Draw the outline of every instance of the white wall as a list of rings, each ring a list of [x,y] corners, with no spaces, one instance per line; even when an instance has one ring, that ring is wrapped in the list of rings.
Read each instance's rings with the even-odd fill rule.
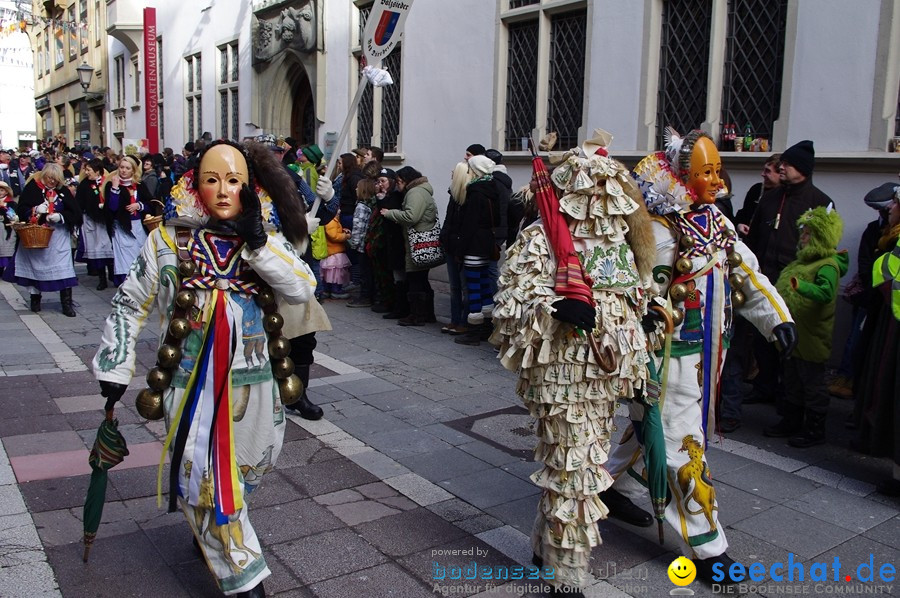
[[[442,216],[445,209],[451,169],[464,158],[466,146],[478,142],[490,148],[493,122],[494,71],[497,3],[483,0],[454,0],[437,2],[422,1],[410,12],[404,32],[401,119],[401,150],[406,158],[406,164],[413,166],[430,179]]]
[[[644,43],[640,34],[644,28],[644,3],[635,1],[626,3],[615,0],[597,0],[593,5],[592,32],[588,33],[593,46],[603,51],[588,52],[589,75],[585,107],[587,135],[597,128],[603,128],[615,136],[610,150],[631,150],[638,147],[639,110],[642,103],[641,92],[641,63]]]
[[[7,149],[19,148],[19,131],[35,132],[37,129],[34,92],[34,81],[33,58],[29,38],[25,33],[15,33],[2,36],[3,53],[0,57],[0,147]],[[12,8],[11,3],[1,2],[0,7]]]
[[[875,61],[881,1],[877,0],[797,0],[797,25],[796,50],[792,66],[793,80],[787,83],[790,87],[787,146],[806,138],[815,140],[817,151],[855,152],[868,150],[875,72]]]

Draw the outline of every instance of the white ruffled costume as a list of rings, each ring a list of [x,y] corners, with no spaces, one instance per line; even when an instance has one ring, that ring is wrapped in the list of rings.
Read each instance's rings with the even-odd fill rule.
[[[544,567],[554,567],[554,584],[583,588],[588,582],[590,550],[601,543],[597,524],[609,511],[597,495],[614,483],[606,467],[617,398],[630,398],[646,383],[649,354],[640,319],[646,310],[644,290],[632,252],[624,236],[629,230],[624,217],[640,207],[622,188],[632,184],[628,170],[620,163],[603,155],[589,155],[579,147],[565,154],[565,162],[550,175],[554,185],[562,190],[561,211],[568,215],[575,248],[591,282],[596,308],[595,336],[601,348],[608,346],[616,356],[617,368],[610,374],[599,367],[583,334],[570,325],[552,317],[554,302],[562,298],[554,292],[557,264],[540,219],[525,229],[508,251],[500,274],[493,315],[495,326],[492,342],[500,346],[501,364],[519,374],[517,392],[537,422],[535,459],[544,465],[531,479],[543,490],[532,534],[533,553],[543,559]]]

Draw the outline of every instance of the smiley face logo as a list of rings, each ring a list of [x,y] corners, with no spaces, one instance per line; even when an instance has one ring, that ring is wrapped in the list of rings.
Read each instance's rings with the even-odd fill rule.
[[[692,583],[696,576],[696,568],[693,562],[684,556],[680,556],[671,563],[667,570],[670,581],[677,586],[686,586]]]

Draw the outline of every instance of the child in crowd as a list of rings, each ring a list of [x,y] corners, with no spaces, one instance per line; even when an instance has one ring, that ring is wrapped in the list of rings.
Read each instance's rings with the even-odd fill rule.
[[[321,275],[324,285],[323,298],[347,299],[349,294],[344,291],[344,286],[350,281],[350,261],[346,253],[346,243],[350,236],[350,230],[342,227],[340,219],[342,211],[338,210],[336,215],[325,227],[325,235],[327,240],[328,256],[320,262]]]
[[[3,225],[0,229],[0,276],[3,273],[5,268],[13,263],[17,237],[12,228],[12,224],[18,221],[18,217],[16,213],[17,204],[14,199],[12,189],[10,185],[4,182],[0,181],[0,218],[2,218]]]
[[[784,299],[798,328],[798,343],[792,358],[785,361],[784,379],[786,392],[782,406],[782,419],[776,424],[765,429],[765,435],[771,437],[789,437],[789,445],[799,448],[806,448],[825,443],[825,423],[829,397],[826,386],[825,363],[830,356],[839,279],[847,272],[849,259],[846,251],[837,252],[837,246],[842,236],[842,220],[835,210],[824,207],[818,207],[804,213],[798,220],[800,235],[796,259],[785,267],[776,283],[776,288]]]
[[[376,203],[376,188],[374,179],[365,178],[359,181],[357,185],[357,202],[355,208],[349,244],[350,250],[356,254],[360,269],[360,292],[358,297],[348,302],[348,307],[371,307],[373,302],[374,286],[372,267],[370,258],[366,253],[366,242],[369,226]]]

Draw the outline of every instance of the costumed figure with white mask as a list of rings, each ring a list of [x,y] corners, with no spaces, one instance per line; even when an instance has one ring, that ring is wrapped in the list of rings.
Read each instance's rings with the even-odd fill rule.
[[[137,411],[149,419],[165,418],[167,433],[164,454],[171,460],[171,473],[167,481],[170,512],[180,506],[221,590],[227,595],[264,596],[262,580],[270,574],[248,515],[248,497],[275,463],[281,450],[285,426],[285,405],[297,400],[304,391],[288,356],[292,347],[282,331],[286,318],[279,313],[281,306],[309,302],[316,286],[311,271],[297,251],[308,239],[303,207],[285,170],[267,149],[251,141],[243,145],[217,140],[201,151],[196,169],[186,173],[174,187],[165,211],[165,224],[152,232],[115,296],[93,366],[109,411],[122,396],[135,370],[137,336],[156,306],[160,336],[157,365],[147,374],[148,387],[138,394]]]
[[[759,272],[758,261],[713,202],[725,187],[719,176],[722,165],[716,146],[708,134],[695,129],[683,138],[669,128],[665,152],[657,152],[644,158],[634,170],[653,220],[657,257],[653,273],[655,292],[672,315],[675,331],[665,335],[664,347],[655,352],[655,366],[663,383],[659,402],[665,439],[670,498],[664,515],[682,540],[686,555],[694,560],[699,578],[711,581],[713,565],[721,563],[727,571],[731,561],[725,552],[728,544],[718,518],[719,508],[705,453],[709,437],[715,433],[717,424],[716,409],[720,378],[736,312],[745,318],[770,340],[779,342],[786,357],[797,343],[796,329],[786,305],[769,280]],[[639,481],[646,475],[640,455],[643,448],[633,428],[626,432],[611,454],[607,468],[617,482],[602,497],[610,507],[610,515],[638,525],[650,525],[650,517],[629,500],[647,492]],[[630,418],[639,424],[642,416],[633,412]]]
[[[626,167],[609,156],[606,148],[613,137],[598,129],[593,139],[563,154],[551,155],[551,162],[560,162],[548,179],[542,164],[537,201],[544,201],[540,219],[524,229],[508,250],[500,272],[493,316],[495,328],[490,341],[498,346],[502,366],[518,373],[517,393],[537,423],[535,460],[544,466],[530,478],[543,490],[531,536],[535,564],[554,568],[553,593],[577,596],[589,582],[590,550],[601,543],[597,522],[607,516],[607,509],[598,495],[614,482],[606,469],[617,399],[637,397],[647,387],[648,340],[641,323],[647,309],[647,289],[654,258],[652,228],[637,185]],[[557,283],[573,269],[584,273],[566,283],[579,287],[583,300],[572,298],[571,288],[563,288]],[[565,256],[559,259],[561,243],[567,244]]]

